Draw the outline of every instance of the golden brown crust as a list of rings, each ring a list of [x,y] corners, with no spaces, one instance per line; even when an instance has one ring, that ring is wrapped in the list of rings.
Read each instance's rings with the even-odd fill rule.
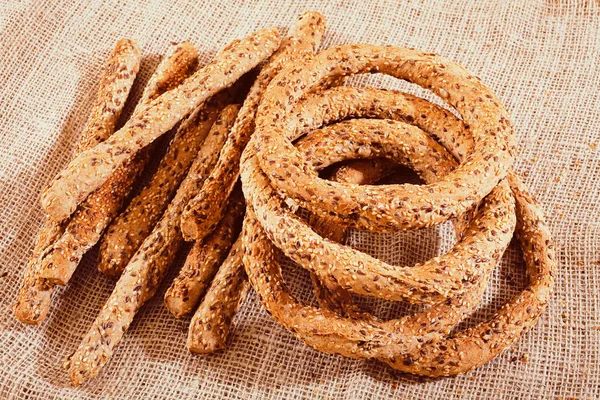
[[[76,154],[96,145],[107,138],[112,132],[124,105],[139,69],[140,51],[134,41],[127,39],[120,39],[113,50],[111,55],[104,65],[104,70],[96,97],[88,120],[77,145]],[[12,309],[17,319],[25,324],[36,325],[44,321],[49,310],[53,287],[40,278],[40,260],[47,253],[58,238],[63,234],[66,224],[55,222],[48,219],[40,231],[33,253],[25,268],[23,286]]]
[[[370,318],[342,318],[326,310],[318,310],[298,304],[282,286],[281,276],[272,263],[273,254],[264,241],[254,239],[272,229],[275,225],[262,223],[249,225],[251,239],[246,250],[245,261],[251,281],[263,302],[273,316],[304,341],[317,349],[353,357],[387,357],[412,351],[418,348],[419,343],[440,338],[476,306],[492,269],[508,244],[506,240],[501,249],[489,255],[487,260],[482,259],[479,263],[483,276],[478,280],[462,295],[437,304],[422,313],[396,320],[380,322]],[[348,130],[335,125],[312,133],[297,145],[300,151],[308,147],[312,151],[304,151],[306,158],[315,166],[324,167],[342,157],[357,156],[356,149],[361,152],[368,150],[370,155],[379,156],[385,155],[390,156],[398,145],[386,147],[384,138],[397,134],[406,144],[407,158],[426,181],[431,182],[436,174],[443,175],[446,171],[436,168],[452,165],[452,158],[436,156],[434,154],[443,150],[430,139],[405,135],[393,125],[386,123],[377,129],[357,131],[355,136]],[[505,200],[498,190],[496,200],[487,199],[481,214],[493,214],[514,224],[514,213],[511,219],[510,196]],[[300,254],[318,254],[322,261],[331,263],[339,254],[323,251],[316,245],[309,251],[298,247],[299,239],[293,239]],[[371,141],[378,146],[356,145],[358,136],[365,138],[365,142],[370,142],[366,134],[373,131],[380,135],[380,142]],[[420,150],[418,146],[422,141],[432,147],[427,151]],[[304,260],[296,259],[301,264],[306,264],[312,257],[303,256]],[[260,207],[259,202],[255,202],[252,194],[247,199]],[[298,227],[284,229],[288,235]],[[363,121],[357,120],[343,124],[352,125]],[[377,150],[383,150],[386,154],[373,154]],[[245,164],[242,174],[246,185]],[[500,211],[505,205],[509,206],[506,212]],[[248,212],[260,221],[254,211]],[[386,126],[392,127],[389,132],[385,130]],[[266,231],[257,225],[267,226]],[[264,254],[270,254],[269,262]],[[394,157],[398,162],[403,159]],[[414,156],[421,154],[421,159]],[[375,121],[368,120],[370,125]],[[505,195],[508,189],[504,186]]]
[[[104,142],[79,154],[50,184],[41,197],[42,208],[55,220],[61,220],[69,216],[81,202],[93,191],[103,184],[114,171],[138,152],[174,126],[180,120],[217,92],[231,85],[245,73],[253,68],[275,51],[279,45],[279,34],[275,28],[260,30],[252,34],[227,50],[222,52],[209,64],[197,72],[176,89],[167,92],[150,103],[131,118],[125,126]]]
[[[110,57],[105,64],[98,92],[85,128],[77,144],[75,154],[77,155],[93,147],[106,140],[114,132],[114,128],[119,118],[139,69],[141,54],[136,42],[125,38],[118,41]]]
[[[32,254],[25,268],[24,273],[23,283],[12,309],[15,316],[20,322],[30,325],[37,325],[45,320],[50,309],[51,299],[54,288],[39,278],[39,260],[44,251],[51,246],[62,233],[64,229],[61,223],[49,220],[47,220],[42,227],[40,231]]]
[[[349,184],[373,184],[392,172],[395,164],[389,160],[383,159],[359,159],[337,166],[328,179]],[[350,292],[345,290],[336,282],[330,279],[321,281],[313,272],[311,278],[315,296],[321,308],[325,308],[342,316],[364,316],[363,312],[354,302]],[[308,223],[316,233],[325,238],[338,243],[345,243],[347,228],[323,216],[311,214],[308,219]],[[305,144],[304,149],[310,149]]]
[[[426,345],[415,352],[400,358],[394,357],[384,361],[394,368],[409,373],[431,376],[448,376],[460,374],[482,365],[497,356],[515,343],[521,335],[535,325],[548,304],[553,289],[556,266],[556,259],[549,229],[544,219],[542,211],[520,179],[511,171],[508,175],[510,187],[516,199],[517,233],[524,257],[529,282],[527,287],[518,295],[512,299],[486,321],[464,331],[459,332],[440,342]]]
[[[317,12],[310,11],[301,14],[284,39],[278,51],[273,54],[261,71],[244,102],[238,118],[226,143],[216,166],[200,192],[186,207],[182,216],[182,232],[186,240],[201,240],[207,233],[212,231],[223,215],[228,198],[239,175],[239,161],[243,150],[254,131],[254,121],[257,108],[269,83],[284,68],[297,63],[313,54],[320,44],[325,28],[325,18]]]
[[[167,307],[175,317],[180,318],[190,313],[196,308],[226,257],[240,232],[245,206],[240,187],[238,194],[234,191],[227,207],[226,212],[218,226],[210,234],[205,240],[197,241],[192,248],[181,270],[165,294],[165,303]]]
[[[338,263],[339,251],[330,251],[318,241],[304,247],[306,227],[295,223],[289,212],[285,215],[279,212],[286,207],[282,201],[272,201],[278,195],[262,172],[256,156],[263,143],[254,137],[244,154],[242,166],[242,179],[249,204],[244,229],[244,261],[252,284],[264,305],[274,317],[300,339],[318,349],[352,357],[377,358],[403,371],[430,376],[443,376],[461,373],[490,360],[516,341],[522,332],[533,325],[546,305],[552,288],[555,263],[551,241],[540,211],[512,172],[507,173],[510,187],[516,198],[519,233],[528,270],[531,275],[530,286],[500,310],[491,319],[472,328],[446,337],[454,325],[476,307],[491,271],[504,250],[501,246],[486,256],[482,253],[469,261],[485,266],[486,273],[466,291],[424,311],[386,325],[359,312],[343,318],[344,310],[329,310],[338,306],[325,303],[326,308],[320,310],[299,304],[286,289],[275,256],[275,245],[288,253],[290,243],[298,254],[293,260],[304,266],[320,258],[327,265]],[[354,131],[367,121],[355,120],[347,122],[344,130],[335,125],[312,132],[296,145],[309,167],[318,169],[344,158],[390,156],[398,162],[409,162],[415,169],[426,165],[429,154],[418,150],[417,143],[429,148],[435,154],[435,144],[412,133],[405,137],[406,149],[401,149],[402,144],[391,141],[393,135],[403,135],[398,127],[388,132],[385,126],[370,121],[371,130]],[[432,104],[409,96],[393,95],[404,98],[399,101],[386,100],[386,93],[380,92],[372,106],[363,103],[364,116],[402,119],[410,121],[435,137],[460,161],[464,162],[472,150],[471,130],[460,129],[460,121]],[[511,192],[506,181],[501,181],[485,199],[459,242],[478,246],[475,230],[490,229],[491,236],[502,235],[515,219]],[[309,111],[294,111],[293,116],[314,126],[344,118],[348,114],[357,115],[352,103],[361,95],[356,93],[332,113],[322,107],[314,107]],[[360,276],[370,265],[364,261],[349,280],[361,281]],[[447,156],[432,159],[431,166],[447,162]],[[393,155],[394,151],[406,151],[405,160]],[[278,236],[282,232],[291,236],[288,244]],[[300,136],[311,128],[302,127],[296,133]],[[423,112],[422,120],[413,117],[416,112]],[[336,283],[343,277],[332,274]],[[382,279],[376,273],[371,280]],[[420,174],[429,183],[428,175]],[[417,106],[426,106],[424,112]],[[377,289],[372,295],[381,295]],[[344,284],[344,288],[357,288]],[[339,93],[350,89],[338,89]],[[460,219],[456,225],[461,229]],[[437,285],[433,279],[429,284]]]
[[[158,167],[150,181],[130,203],[126,210],[121,213],[106,230],[100,244],[98,269],[109,277],[117,277],[121,274],[127,263],[158,221],[167,207],[197,154],[199,149],[220,112],[225,105],[247,92],[248,81],[250,77],[245,76],[231,87],[217,94],[206,103],[200,106],[186,118],[179,127]]]
[[[160,220],[129,262],[113,291],[75,353],[64,363],[74,385],[78,385],[95,376],[108,361],[141,306],[154,295],[168,268],[183,242],[179,228],[179,219],[184,206],[200,188],[202,183],[215,164],[220,150],[239,110],[238,105],[228,105],[222,112],[212,128],[177,193]]]

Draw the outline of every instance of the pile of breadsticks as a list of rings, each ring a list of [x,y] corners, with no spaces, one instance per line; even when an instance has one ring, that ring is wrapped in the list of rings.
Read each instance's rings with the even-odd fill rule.
[[[367,45],[342,45],[316,52],[325,30],[325,19],[315,11],[302,14],[281,41],[277,29],[264,29],[228,45],[207,65],[197,70],[198,54],[190,43],[174,45],[152,76],[130,120],[115,133],[115,126],[139,67],[140,51],[131,40],[120,40],[105,67],[98,94],[74,158],[41,195],[41,203],[48,216],[25,272],[24,282],[13,309],[20,322],[38,325],[47,316],[54,286],[67,284],[83,255],[99,242],[99,271],[120,280],[79,347],[64,363],[75,385],[95,376],[110,358],[140,307],[155,294],[184,241],[195,241],[183,267],[164,295],[166,306],[177,318],[192,314],[187,345],[192,352],[207,353],[224,348],[234,315],[250,284],[271,316],[305,343],[321,351],[353,357],[378,359],[401,371],[428,376],[455,375],[485,363],[505,350],[536,322],[550,298],[555,266],[553,246],[540,209],[512,170],[514,137],[508,114],[494,94],[464,68],[435,54],[395,47]],[[388,232],[427,227],[451,220],[459,239],[449,253],[415,266],[393,266],[343,244],[348,229]],[[516,231],[521,244],[529,280],[528,286],[486,321],[458,332],[455,327],[478,307],[492,273]],[[461,116],[428,101],[402,92],[340,86],[348,75],[380,72],[432,90]],[[281,253],[310,272],[319,308],[301,303],[286,287],[278,261]],[[427,306],[421,311],[397,319],[382,320],[355,303],[355,294]],[[127,205],[131,188],[154,152],[154,140],[172,129],[175,134],[151,179]],[[376,185],[400,164],[412,168],[426,184]],[[305,219],[296,212],[302,208],[311,214]],[[326,168],[331,172],[326,180],[318,174]],[[259,67],[257,77],[248,72]]]

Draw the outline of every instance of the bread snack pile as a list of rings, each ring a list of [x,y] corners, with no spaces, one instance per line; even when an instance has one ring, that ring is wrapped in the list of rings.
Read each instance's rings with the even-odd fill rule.
[[[512,169],[514,139],[509,115],[495,95],[464,68],[439,56],[412,49],[361,44],[335,46],[316,53],[325,30],[325,19],[318,12],[303,13],[282,40],[276,28],[264,29],[228,45],[207,65],[197,70],[198,54],[189,42],[173,45],[151,79],[130,120],[120,129],[112,133],[139,67],[140,53],[134,42],[121,39],[107,63],[98,96],[74,159],[50,184],[40,199],[48,216],[25,272],[24,284],[13,310],[19,321],[39,325],[47,316],[54,286],[67,284],[85,252],[100,242],[99,271],[119,281],[79,347],[64,363],[74,385],[96,376],[111,357],[141,306],[155,295],[185,240],[195,242],[180,272],[165,293],[165,305],[176,318],[191,316],[187,346],[193,353],[208,354],[225,347],[233,319],[249,287],[253,287],[265,309],[298,339],[318,350],[355,358],[377,359],[400,371],[427,376],[446,376],[462,373],[485,363],[504,351],[538,320],[551,295],[556,264],[551,239],[540,209]],[[428,227],[452,220],[459,240],[448,253],[414,266],[393,266],[343,244],[348,228],[376,232],[391,232]],[[491,275],[516,232],[523,250],[529,285],[486,321],[462,330],[456,326],[478,308]],[[348,76],[367,73],[384,73],[430,89],[460,116],[426,100],[398,91],[340,86]],[[319,307],[301,303],[286,286],[279,262],[282,254],[309,272]],[[382,320],[354,303],[357,295],[422,305],[422,310],[396,319]],[[126,205],[131,189],[155,150],[155,140],[172,129],[175,133],[154,174],[140,192]],[[426,184],[377,184],[400,164],[413,169]],[[332,167],[329,179],[320,178],[319,171]],[[259,67],[256,78],[247,72]],[[301,217],[299,210],[309,211],[309,217]]]

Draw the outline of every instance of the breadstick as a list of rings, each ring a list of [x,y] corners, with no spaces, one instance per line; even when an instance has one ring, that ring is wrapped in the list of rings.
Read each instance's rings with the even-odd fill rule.
[[[63,224],[55,221],[47,220],[42,227],[40,231],[32,254],[25,268],[24,273],[23,283],[12,309],[15,316],[20,322],[30,325],[38,325],[46,319],[50,306],[52,294],[54,289],[43,280],[39,278],[39,260],[44,251],[51,246],[64,230]]]
[[[107,229],[100,243],[99,260],[98,269],[106,275],[112,277],[118,277],[142,242],[148,235],[167,207],[197,154],[199,149],[215,121],[222,105],[220,100],[216,101],[211,100],[205,107],[201,106],[181,124],[166,153],[150,181],[137,196],[133,198],[129,205],[113,222]]]
[[[196,242],[190,252],[182,269],[165,294],[165,303],[167,307],[175,317],[180,318],[193,311],[201,299],[227,255],[241,228],[244,208],[243,196],[240,188],[239,193],[234,192],[229,202],[226,213],[217,227],[205,240]]]
[[[119,118],[139,69],[141,54],[136,42],[130,39],[119,39],[110,57],[106,62],[95,102],[85,127],[77,144],[75,154],[77,155],[101,143],[113,134],[115,126]]]
[[[130,259],[164,212],[197,154],[198,150],[223,107],[230,102],[239,100],[248,90],[253,76],[244,76],[231,87],[217,94],[206,103],[198,107],[180,126],[169,146],[167,151],[150,181],[137,196],[132,199],[128,207],[107,228],[100,242],[98,269],[106,275],[115,278],[120,275]]]
[[[97,243],[105,228],[117,214],[131,190],[134,182],[143,170],[150,156],[151,147],[147,147],[115,171],[106,182],[83,201],[66,226],[65,231],[40,261],[40,277],[55,285],[65,285],[70,279],[81,259],[86,252]],[[191,74],[198,64],[198,55],[194,46],[187,41],[177,45],[172,46],[147,85],[134,113],[138,111],[161,94],[178,86]]]
[[[126,125],[104,142],[78,155],[50,184],[41,197],[42,206],[54,220],[62,220],[71,214],[77,206],[82,201],[93,191],[103,184],[114,171],[143,148],[170,129],[183,118],[223,88],[229,87],[245,73],[253,68],[273,53],[279,45],[279,34],[275,28],[259,30],[227,50],[222,52],[209,64],[197,72],[176,89],[166,92],[133,115]]]
[[[462,67],[438,56],[414,50],[387,46],[363,45],[344,45],[326,49],[300,66],[291,66],[282,71],[268,87],[257,112],[256,127],[257,142],[262,144],[258,156],[260,165],[273,186],[312,212],[334,213],[356,228],[384,231],[425,227],[442,222],[462,214],[480,202],[505,176],[512,163],[511,147],[514,140],[508,114],[493,93]],[[458,111],[472,132],[475,145],[463,164],[447,176],[431,185],[348,186],[318,178],[291,143],[296,135],[294,127],[298,120],[291,112],[295,105],[313,88],[327,78],[367,72],[384,73],[430,89]],[[336,198],[335,204],[330,201],[332,196]]]
[[[187,202],[200,188],[203,181],[215,164],[220,150],[239,110],[238,105],[228,105],[223,111],[213,126],[193,163],[187,176],[178,189],[177,193],[160,220],[129,262],[106,303],[103,307],[92,326],[75,353],[67,358],[65,366],[74,384],[78,385],[95,376],[108,361],[137,312],[144,303],[154,295],[168,268],[183,242],[179,227],[179,219],[183,208]]]
[[[325,18],[320,14],[312,10],[301,15],[283,40],[280,49],[275,52],[261,71],[244,102],[237,121],[224,147],[218,162],[199,194],[187,205],[182,216],[182,232],[185,240],[200,240],[207,234],[212,231],[223,215],[228,198],[239,175],[239,159],[254,130],[254,121],[257,108],[268,85],[282,68],[292,65],[303,59],[312,55],[320,44],[325,28]]]
[[[89,118],[78,142],[76,152],[78,153],[94,146],[110,135],[113,131],[137,74],[141,57],[139,49],[133,40],[121,39],[117,43],[110,57],[104,65],[104,70],[96,97]],[[17,296],[17,299],[12,309],[17,319],[25,324],[36,325],[44,321],[49,310],[53,287],[39,278],[39,265],[40,259],[63,233],[65,224],[47,219],[39,234],[33,253],[25,268],[23,285]]]
[[[209,354],[224,348],[230,331],[232,321],[247,291],[248,283],[242,260],[242,238],[238,239],[230,251],[225,262],[221,265],[200,305],[196,311],[190,323],[187,341],[187,347],[192,353],[203,354]]]

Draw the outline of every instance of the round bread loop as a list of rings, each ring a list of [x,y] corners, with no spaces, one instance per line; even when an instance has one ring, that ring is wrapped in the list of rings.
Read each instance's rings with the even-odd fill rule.
[[[452,326],[452,314],[429,314],[430,319],[421,319],[424,329],[412,331],[415,336],[410,336],[410,328],[405,322],[400,332],[386,329],[393,325],[376,328],[378,321],[373,318],[344,319],[332,311],[306,307],[296,301],[286,288],[275,259],[276,248],[269,238],[260,220],[269,220],[265,215],[258,215],[253,208],[256,199],[250,199],[259,187],[245,188],[250,204],[244,231],[246,268],[260,299],[272,315],[299,338],[314,347],[323,351],[355,357],[376,357],[397,369],[412,373],[433,376],[453,375],[467,371],[492,359],[514,343],[525,330],[534,325],[545,306],[552,290],[555,262],[551,240],[541,212],[517,177],[511,172],[508,177],[516,197],[519,232],[530,281],[529,287],[495,314],[490,320],[440,341],[440,335],[447,335]],[[299,123],[295,127],[297,137],[323,124],[352,116],[384,117],[412,121],[444,145],[457,159],[462,160],[472,147],[473,141],[468,129],[447,129],[449,124],[461,127],[461,122],[448,112],[424,100],[408,95],[386,92],[374,90],[361,91],[351,88],[338,88],[312,98],[321,97],[321,102],[295,111],[294,116]],[[303,153],[313,165],[326,166],[317,159],[324,157],[343,159],[340,152],[362,156],[378,156],[379,148],[357,146],[353,153],[342,145],[337,149],[322,149],[314,138],[316,131],[297,143],[299,152],[303,146],[313,147],[312,151]],[[268,181],[260,169],[255,156],[257,143],[252,143],[243,160],[245,186],[258,178],[268,187]],[[464,305],[464,297],[480,298],[475,284],[465,294],[446,300],[452,313]],[[320,257],[330,257],[332,253],[324,253],[316,248],[298,256],[305,263]],[[329,115],[327,103],[337,96],[343,106]],[[378,100],[370,107],[355,107],[362,101],[347,101],[360,97],[364,99]],[[351,328],[355,322],[370,324],[370,329],[359,328],[358,335]],[[296,233],[283,225],[270,228],[285,230],[287,234]],[[506,181],[494,190],[506,190]],[[424,312],[433,311],[442,304],[437,304]],[[415,113],[424,112],[422,118],[415,118]],[[485,287],[485,282],[479,280],[480,288]],[[348,144],[357,144],[353,138]],[[270,194],[276,196],[277,192],[271,190]]]
[[[256,212],[261,224],[275,245],[293,260],[324,280],[333,279],[343,287],[355,293],[390,300],[402,300],[414,303],[434,304],[464,292],[481,278],[482,265],[500,256],[511,239],[514,226],[513,200],[506,183],[502,183],[487,197],[481,210],[465,234],[449,253],[414,267],[402,267],[392,266],[350,247],[324,240],[305,223],[282,205],[280,198],[265,176],[252,152],[248,151],[242,161],[242,178],[245,196]],[[387,117],[409,120],[410,113],[400,112],[402,106],[410,101],[411,97],[402,97],[401,93],[373,89],[364,91],[348,87],[340,87],[310,96],[299,105],[297,115],[304,116],[313,115],[312,119],[301,117],[306,124],[296,130],[301,134],[323,123],[352,116]],[[396,156],[398,162],[426,160],[432,152],[429,147],[444,150],[422,131],[416,127],[395,121],[362,120],[353,124],[365,125],[361,132],[342,132],[349,138],[342,147],[364,142],[381,143],[386,138],[393,139],[401,131],[405,140],[411,140],[409,146],[391,142],[388,148],[397,154],[377,154],[375,150],[361,156],[360,149],[351,157]],[[460,131],[462,124],[454,115],[430,103],[426,118],[414,122],[427,129],[454,131],[458,136],[466,134]],[[324,101],[343,105],[344,110],[327,119],[318,113]],[[323,128],[325,137],[331,134],[343,124]],[[252,146],[257,146],[258,137],[254,137]],[[333,156],[326,151],[321,156]],[[407,152],[404,158],[397,152]],[[336,203],[335,196],[328,201]],[[375,102],[380,108],[370,106]]]
[[[397,357],[411,351],[416,351],[423,343],[434,340],[439,340],[477,306],[492,268],[496,265],[499,257],[486,263],[484,267],[484,277],[466,293],[436,305],[421,313],[390,321],[382,322],[366,315],[361,319],[339,317],[330,311],[304,306],[297,302],[285,287],[279,266],[274,260],[275,248],[266,236],[252,209],[246,228],[246,234],[262,238],[261,240],[252,239],[258,247],[247,249],[248,257],[246,267],[253,272],[250,277],[254,285],[261,286],[257,290],[268,311],[280,322],[307,343],[318,349],[348,356],[365,358],[378,357]],[[313,133],[297,145],[304,152],[309,160],[316,160],[315,165],[325,167],[335,162],[352,156],[357,148],[364,149],[366,145],[359,145],[352,149],[348,144],[354,143],[352,135],[345,136],[344,126],[356,121],[349,121]],[[432,181],[437,173],[442,175],[448,172],[456,163],[438,144],[437,149],[434,140],[428,139],[433,148],[426,158],[418,159],[415,167],[426,180]],[[330,132],[338,128],[339,136],[349,140],[336,149],[337,145]],[[311,154],[322,153],[329,159],[310,158]],[[257,251],[261,253],[261,258],[256,257]],[[379,146],[373,146],[373,150],[377,150]]]
[[[255,137],[259,146],[258,157],[262,168],[274,186],[314,213],[321,210],[337,215],[353,227],[385,231],[424,227],[443,222],[452,217],[460,215],[480,202],[505,176],[512,163],[510,151],[512,143],[512,128],[507,112],[490,90],[461,66],[435,55],[411,49],[370,45],[343,45],[330,48],[319,53],[311,60],[283,71],[269,84],[257,114]],[[455,171],[435,183],[428,185],[353,186],[320,179],[291,142],[296,135],[295,129],[300,120],[292,111],[301,98],[325,79],[369,72],[387,74],[417,84],[434,92],[457,110],[470,128],[474,142],[472,151]],[[344,110],[327,110],[329,115]]]

